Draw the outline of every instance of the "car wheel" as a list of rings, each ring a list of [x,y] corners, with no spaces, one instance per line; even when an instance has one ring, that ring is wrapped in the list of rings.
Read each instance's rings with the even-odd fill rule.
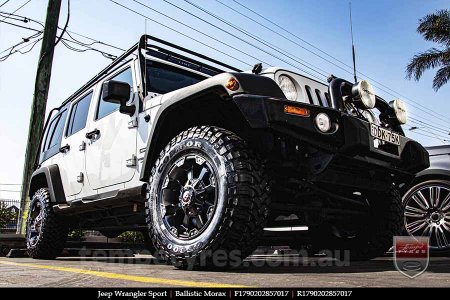
[[[262,168],[248,148],[246,143],[234,133],[220,128],[203,126],[192,128],[181,133],[170,142],[161,153],[153,168],[149,184],[147,207],[147,219],[151,238],[156,248],[168,260],[180,268],[192,268],[197,266],[212,267],[226,267],[239,265],[244,258],[253,252],[257,245],[257,241],[262,235],[268,214],[268,186]]]
[[[404,215],[403,217],[405,229],[408,234],[412,236],[430,236],[430,249],[434,251],[446,251],[450,250],[450,181],[444,180],[429,180],[421,183],[414,186],[404,195],[403,200]]]
[[[61,253],[65,245],[67,239],[69,228],[67,224],[62,217],[55,214],[51,205],[48,188],[41,188],[34,193],[30,205],[30,209],[28,214],[26,236],[27,251],[30,257],[37,259],[54,259]]]

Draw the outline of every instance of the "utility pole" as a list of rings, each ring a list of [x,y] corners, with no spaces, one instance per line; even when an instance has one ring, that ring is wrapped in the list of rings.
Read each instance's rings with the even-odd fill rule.
[[[43,131],[45,116],[47,100],[50,83],[53,58],[54,54],[55,42],[57,34],[59,17],[61,5],[61,0],[49,0],[47,9],[47,13],[44,30],[41,49],[38,62],[32,106],[29,127],[22,182],[20,218],[18,233],[25,233],[25,226],[28,213],[28,206],[30,200],[28,196],[28,187],[32,173],[34,169],[35,159],[38,153],[40,138]]]

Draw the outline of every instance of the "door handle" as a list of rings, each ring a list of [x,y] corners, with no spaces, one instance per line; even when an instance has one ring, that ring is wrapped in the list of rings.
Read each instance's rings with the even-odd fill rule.
[[[70,146],[71,145],[67,144],[66,145],[59,148],[59,152],[64,153],[68,152],[69,150],[70,152]]]
[[[87,133],[86,133],[85,137],[89,139],[92,139],[96,136],[100,134],[100,130],[96,129],[94,129],[94,130]]]

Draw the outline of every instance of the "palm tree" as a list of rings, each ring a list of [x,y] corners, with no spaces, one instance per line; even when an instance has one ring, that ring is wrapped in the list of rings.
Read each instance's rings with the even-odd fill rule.
[[[439,68],[437,71],[433,80],[433,89],[436,91],[444,85],[450,78],[450,10],[444,9],[431,14],[430,14],[419,20],[419,24],[417,31],[423,36],[425,40],[434,42],[440,44],[439,48],[434,47],[418,54],[412,58],[406,69],[407,77],[409,79],[413,78],[418,81],[426,70],[432,68],[432,69]]]

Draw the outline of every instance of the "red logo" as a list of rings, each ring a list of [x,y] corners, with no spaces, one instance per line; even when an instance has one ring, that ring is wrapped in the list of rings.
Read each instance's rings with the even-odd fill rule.
[[[394,237],[394,262],[397,270],[409,278],[413,278],[418,276],[424,272],[427,268],[429,263],[429,237],[398,236]]]

